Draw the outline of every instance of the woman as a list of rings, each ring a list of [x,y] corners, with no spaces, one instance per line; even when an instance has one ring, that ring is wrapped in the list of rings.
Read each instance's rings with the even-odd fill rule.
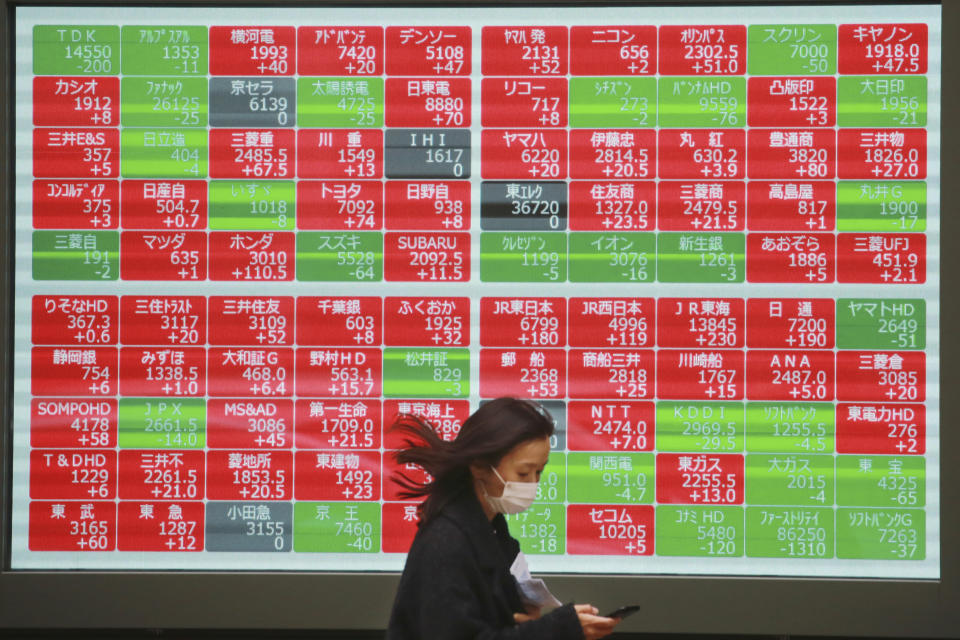
[[[509,535],[503,513],[517,513],[529,507],[536,495],[537,483],[548,459],[554,422],[537,403],[500,397],[481,406],[463,424],[455,441],[445,443],[424,420],[408,415],[401,416],[392,427],[406,437],[409,447],[395,455],[400,464],[412,463],[423,467],[433,478],[426,485],[402,476],[397,480],[404,488],[404,497],[426,497],[419,510],[419,527],[408,556],[395,600],[387,634],[388,640],[591,640],[609,635],[619,620],[599,616],[591,605],[565,605],[541,616],[538,606],[525,607],[510,569],[519,552],[519,543]]]

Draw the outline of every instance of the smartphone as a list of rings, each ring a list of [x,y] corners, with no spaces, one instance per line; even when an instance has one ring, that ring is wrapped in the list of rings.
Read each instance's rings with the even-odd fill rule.
[[[618,618],[622,619],[627,617],[640,610],[640,605],[628,605],[619,608],[605,615],[605,617],[612,618]]]

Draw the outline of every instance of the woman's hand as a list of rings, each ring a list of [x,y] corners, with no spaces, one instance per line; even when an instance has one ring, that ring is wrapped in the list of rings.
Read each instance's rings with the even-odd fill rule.
[[[591,605],[575,605],[575,607],[584,635],[587,640],[595,640],[611,634],[618,623],[619,619],[603,617],[598,615],[598,610]]]
[[[526,614],[514,613],[514,621],[519,624],[537,619],[541,616],[541,608],[530,604],[525,604]]]

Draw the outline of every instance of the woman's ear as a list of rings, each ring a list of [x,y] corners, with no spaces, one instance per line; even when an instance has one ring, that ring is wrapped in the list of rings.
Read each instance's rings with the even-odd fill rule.
[[[471,475],[474,481],[483,481],[486,477],[488,473],[488,466],[476,461],[469,464],[469,467]]]

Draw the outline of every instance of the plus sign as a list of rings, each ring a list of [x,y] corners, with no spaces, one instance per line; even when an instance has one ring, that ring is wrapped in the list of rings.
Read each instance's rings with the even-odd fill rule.
[[[817,221],[815,219],[811,218],[806,221],[806,225],[810,228],[812,229],[817,225]]]
[[[82,445],[86,445],[89,439],[89,437],[85,434],[79,438],[79,440]]]
[[[100,220],[99,216],[96,216],[91,219],[92,226],[99,226],[100,224]]]
[[[262,446],[263,444],[264,439],[262,434],[255,439],[255,441],[258,446]]]
[[[808,270],[805,277],[811,282],[817,278],[817,274],[812,270]]]
[[[439,344],[442,340],[442,337],[438,334],[434,333],[431,339],[435,344]]]
[[[247,165],[246,165],[240,170],[242,171],[240,172],[247,176],[251,175],[252,170],[251,166]]]
[[[242,270],[238,267],[232,273],[235,279],[240,279],[243,274]]]
[[[426,279],[427,275],[428,275],[426,270],[422,268],[417,272],[417,274],[418,278],[422,280]]]
[[[707,176],[711,175],[710,174],[710,169],[708,166],[704,166],[700,171],[702,175]]]
[[[77,543],[80,548],[83,549],[86,547],[87,542],[85,539],[81,538]]]
[[[793,387],[788,393],[795,399],[799,396],[799,390],[795,387]]]
[[[172,388],[169,382],[164,384],[161,388],[161,389],[165,394],[169,394]]]
[[[522,334],[518,339],[522,344],[526,345],[530,338],[527,334]]]
[[[708,395],[711,399],[715,394],[716,392],[712,386],[705,391],[706,395]]]
[[[537,391],[536,387],[535,387],[531,385],[531,386],[526,389],[528,390],[526,390],[530,397],[534,397],[537,395]]]
[[[248,488],[246,487],[242,487],[239,492],[244,498],[246,498],[250,492]]]
[[[188,276],[188,272],[186,268],[182,268],[178,271],[178,275],[179,275],[181,279],[186,279]]]
[[[874,166],[872,170],[871,168],[871,173],[876,176],[879,176],[882,171],[878,165]]]
[[[627,392],[626,388],[622,385],[621,385],[616,389],[616,394],[617,392],[618,396],[623,397]]]
[[[618,340],[615,334],[609,334],[606,340],[609,344],[613,345],[616,344]]]
[[[691,223],[695,228],[699,229],[699,228],[703,223],[703,221],[699,218],[694,218],[691,222]]]
[[[93,486],[91,486],[87,491],[88,494],[92,497],[97,495],[97,488]]]
[[[438,125],[442,123],[442,116],[438,113],[435,117],[434,115],[433,121]]]
[[[262,72],[263,74],[266,69],[266,65],[265,63],[261,63],[258,67],[258,71],[259,70],[261,74]]]
[[[333,384],[329,385],[328,389],[331,394],[336,394],[338,389],[337,385],[336,384]]]
[[[628,552],[632,554],[635,550],[636,549],[636,545],[631,540],[625,547]]]
[[[172,538],[168,539],[166,543],[165,543],[168,548],[172,550],[175,545],[176,544]]]
[[[881,274],[881,276],[880,276],[885,282],[889,280],[892,276],[888,271],[884,270]]]
[[[256,335],[255,339],[261,344],[266,340],[266,338],[265,334],[261,331]]]
[[[161,491],[160,487],[154,487],[151,491],[154,497],[158,497],[161,492]]]
[[[101,165],[95,165],[91,168],[91,172],[95,175],[98,175],[103,171],[100,166]]]
[[[796,169],[796,173],[800,175],[800,176],[804,176],[806,175],[807,167],[803,165],[801,165]]]
[[[633,74],[637,71],[638,67],[635,62],[631,62],[628,68]]]
[[[694,71],[699,72],[702,68],[702,64],[698,61],[694,63],[693,67]]]
[[[601,224],[606,228],[608,228],[613,224],[612,220],[608,218],[604,218]]]
[[[796,338],[792,335],[790,335],[786,340],[787,343],[792,346],[796,341]]]
[[[890,389],[885,392],[885,394],[889,399],[893,399],[893,398],[896,394],[896,392],[892,389]]]
[[[695,340],[698,344],[702,346],[705,343],[706,339],[704,335],[703,334],[699,334]]]
[[[162,221],[165,226],[169,227],[174,224],[173,223],[173,219],[172,218],[168,216]]]
[[[442,64],[438,62],[433,66],[435,73],[439,74],[442,70],[443,69]]]
[[[355,68],[355,65],[351,62],[346,66],[346,70],[350,73],[352,73]]]
[[[609,177],[611,175],[612,171],[612,170],[609,165],[606,165],[602,171],[605,175]]]
[[[898,450],[902,452],[903,450],[907,448],[905,444],[901,441],[899,441],[896,446]]]
[[[816,114],[812,113],[806,117],[807,121],[811,124],[814,124],[817,118]]]

